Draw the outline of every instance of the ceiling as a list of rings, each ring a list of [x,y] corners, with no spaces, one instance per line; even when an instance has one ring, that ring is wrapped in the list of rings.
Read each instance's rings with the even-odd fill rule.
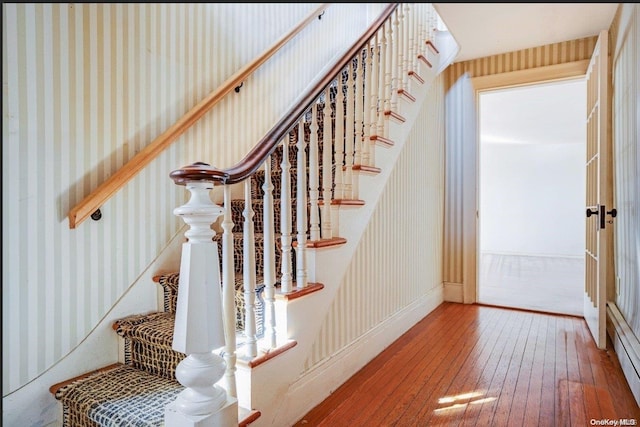
[[[564,41],[596,35],[601,30],[609,28],[619,3],[433,3],[436,10],[460,47],[460,51],[455,59],[456,62]]]

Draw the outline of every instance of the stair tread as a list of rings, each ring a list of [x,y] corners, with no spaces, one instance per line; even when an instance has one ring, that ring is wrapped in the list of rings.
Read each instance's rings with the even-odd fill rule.
[[[118,335],[132,339],[141,340],[151,344],[162,345],[171,345],[175,320],[175,314],[172,312],[158,312],[154,313],[134,315],[123,318],[115,322],[114,329]]]
[[[158,377],[124,364],[117,364],[114,368],[97,372],[70,382],[57,389],[54,396],[66,405],[77,407],[76,411],[65,411],[65,425],[79,426],[90,425],[104,426],[109,425],[146,426],[163,426],[165,407],[174,400],[184,387],[175,380]],[[75,414],[84,414],[85,419],[71,419],[71,412]]]
[[[116,425],[140,427],[164,426],[165,407],[175,400],[177,396],[185,387],[173,379],[162,378],[134,368],[125,364],[116,364],[104,369],[93,372],[66,383],[54,391],[54,397],[66,404],[83,408],[80,412],[87,415],[85,419],[65,419],[65,425],[77,426],[111,426]],[[259,417],[261,412],[238,407],[239,425],[246,425]],[[65,417],[70,416],[67,411]]]

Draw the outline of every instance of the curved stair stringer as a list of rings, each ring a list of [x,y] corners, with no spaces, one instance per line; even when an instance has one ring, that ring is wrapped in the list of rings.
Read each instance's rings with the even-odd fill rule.
[[[412,104],[403,103],[400,115],[405,119],[405,123],[398,123],[390,119],[388,125],[388,139],[395,143],[391,146],[376,146],[376,167],[380,168],[380,173],[375,175],[359,174],[360,199],[366,202],[361,206],[339,206],[340,237],[347,239],[345,244],[334,247],[308,249],[308,281],[325,285],[321,291],[288,301],[276,300],[277,323],[281,329],[277,331],[295,341],[295,346],[267,362],[251,368],[239,365],[238,372],[242,381],[248,386],[243,397],[239,395],[240,406],[259,409],[261,417],[250,425],[257,427],[291,425],[305,414],[300,411],[317,402],[310,402],[307,393],[304,397],[292,386],[305,376],[304,367],[329,309],[337,294],[356,250],[380,199],[385,190],[385,186],[434,80],[452,62],[458,46],[448,33],[441,33],[442,40],[437,42],[447,48],[441,49],[432,69],[424,69],[425,82],[411,92],[416,99]]]

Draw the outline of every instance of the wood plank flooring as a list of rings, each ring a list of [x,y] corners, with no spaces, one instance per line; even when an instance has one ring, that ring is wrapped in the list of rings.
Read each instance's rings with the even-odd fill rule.
[[[489,306],[443,303],[297,422],[294,427],[325,426],[420,426],[591,426],[593,420],[634,420],[636,426],[640,421],[640,410],[624,378],[612,346],[606,351],[596,349],[583,318]]]

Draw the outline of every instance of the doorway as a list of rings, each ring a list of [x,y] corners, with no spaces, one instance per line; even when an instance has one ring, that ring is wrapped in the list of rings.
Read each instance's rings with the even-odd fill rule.
[[[479,152],[478,225],[479,229],[478,286],[479,303],[583,316],[585,225],[584,209],[586,190],[584,166],[586,154],[586,83],[584,78],[574,79],[479,92]]]

